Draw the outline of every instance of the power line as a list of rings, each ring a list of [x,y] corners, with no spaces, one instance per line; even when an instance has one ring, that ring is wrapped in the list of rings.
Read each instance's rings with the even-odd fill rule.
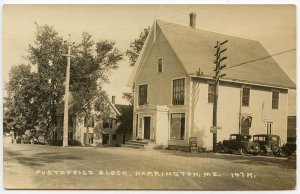
[[[238,64],[231,66],[230,66],[226,68],[223,69],[229,69],[243,65],[257,61],[263,60],[269,58],[273,56],[275,56],[286,53],[296,50],[297,49],[291,49],[289,50],[284,51],[277,53],[275,53],[275,54],[264,57],[258,59],[252,60]]]

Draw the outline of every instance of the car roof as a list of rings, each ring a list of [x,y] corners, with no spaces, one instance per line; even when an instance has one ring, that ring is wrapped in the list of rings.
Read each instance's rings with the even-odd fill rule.
[[[268,134],[256,134],[252,136],[264,136],[275,137],[273,136],[280,137],[278,135]]]
[[[246,136],[250,136],[252,135],[244,134],[231,134],[229,135],[233,135]]]

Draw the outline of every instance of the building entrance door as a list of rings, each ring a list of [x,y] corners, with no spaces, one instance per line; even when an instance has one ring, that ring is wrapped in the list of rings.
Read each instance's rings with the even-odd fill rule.
[[[144,117],[144,139],[150,139],[150,125],[151,117]]]
[[[107,145],[109,141],[109,134],[103,134],[102,138],[103,136],[102,145]]]
[[[251,126],[252,118],[243,118],[241,124],[241,133],[244,134],[249,135],[249,130]]]

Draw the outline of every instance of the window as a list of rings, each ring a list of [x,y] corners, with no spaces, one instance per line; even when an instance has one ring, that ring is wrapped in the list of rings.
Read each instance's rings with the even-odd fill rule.
[[[184,101],[185,87],[185,79],[183,78],[181,79],[179,79],[173,80],[173,97],[172,104],[175,105],[184,105]]]
[[[69,127],[73,127],[73,119],[72,115],[69,115],[68,120],[68,125]]]
[[[110,128],[115,128],[113,127],[117,125],[117,119],[111,118],[110,121]]]
[[[178,139],[182,140],[184,139],[185,129],[185,114],[183,113],[174,113],[176,114],[171,114],[171,125],[170,138],[173,139]]]
[[[94,133],[89,133],[89,144],[93,144],[94,137]]]
[[[208,103],[213,103],[214,101],[215,86],[215,84],[208,84]]]
[[[57,131],[54,131],[53,134],[53,141],[57,141],[58,137],[58,135]]]
[[[68,132],[68,140],[71,141],[73,140],[73,132]]]
[[[113,134],[112,139],[112,140],[116,140],[117,139],[115,134]]]
[[[139,129],[142,129],[142,118],[140,118],[139,121]]]
[[[260,136],[259,139],[259,141],[266,141],[266,138],[264,136]]]
[[[56,121],[57,127],[63,127],[63,116],[57,116]]]
[[[161,58],[159,58],[157,63],[158,67],[158,73],[164,72],[163,71],[163,59]]]
[[[88,120],[85,116],[84,123],[84,127],[94,127],[94,118],[93,117],[89,119]]]
[[[110,128],[110,119],[106,118],[108,119],[103,119],[103,128]]]
[[[147,87],[148,85],[146,84],[144,85],[140,85],[139,88],[139,102],[138,100],[139,105],[142,105],[147,104]]]
[[[137,138],[138,134],[138,113],[136,116],[136,133],[135,135]]]
[[[242,106],[249,106],[250,96],[250,88],[243,88],[242,91]]]
[[[275,91],[273,91],[272,94],[272,109],[278,109],[279,101],[279,92]]]
[[[273,122],[267,122],[267,134],[272,134],[273,132]]]
[[[278,137],[274,136],[270,139],[272,139],[272,141],[278,141],[279,140]]]

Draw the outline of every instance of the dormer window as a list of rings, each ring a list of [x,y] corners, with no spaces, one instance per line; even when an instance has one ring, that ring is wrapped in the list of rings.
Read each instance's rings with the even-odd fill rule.
[[[163,58],[159,58],[157,62],[158,69],[158,73],[162,73],[163,71]]]

